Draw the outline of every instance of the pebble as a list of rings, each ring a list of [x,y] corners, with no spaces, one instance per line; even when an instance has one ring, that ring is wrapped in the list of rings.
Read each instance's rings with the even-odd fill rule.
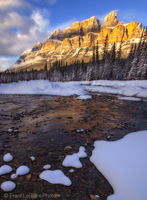
[[[47,169],[46,170],[51,168],[51,165],[49,164],[47,164],[43,166],[43,169]]]
[[[71,146],[66,146],[64,149],[64,151],[72,151],[73,150]]]
[[[30,175],[32,174],[28,174],[27,176],[26,174],[26,180],[29,181],[30,181],[32,176]]]
[[[13,132],[13,129],[8,129],[8,132],[11,133]]]
[[[100,199],[99,195],[95,195],[91,194],[90,197],[91,200],[100,200]]]
[[[107,138],[107,140],[110,140],[111,139],[111,135],[108,135]]]
[[[54,198],[56,199],[61,197],[61,195],[59,194],[54,194]]]
[[[77,129],[76,132],[79,133],[84,132],[84,129]]]
[[[30,159],[33,161],[35,161],[35,157],[34,156],[30,156]]]
[[[12,174],[11,177],[11,179],[16,179],[17,178],[17,174]]]
[[[69,172],[72,173],[76,171],[74,169],[70,169]]]
[[[14,133],[18,133],[19,132],[16,128],[16,130],[14,130]]]

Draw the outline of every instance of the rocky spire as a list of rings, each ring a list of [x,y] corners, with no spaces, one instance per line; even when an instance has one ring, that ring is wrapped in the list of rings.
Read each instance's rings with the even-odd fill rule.
[[[104,23],[103,21],[102,27],[112,27],[117,25],[118,24],[117,15],[116,11],[114,11],[110,12],[104,19]]]

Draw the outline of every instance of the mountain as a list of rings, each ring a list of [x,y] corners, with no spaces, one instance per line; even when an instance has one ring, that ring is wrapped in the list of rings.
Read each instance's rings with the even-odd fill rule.
[[[78,21],[72,24],[72,27],[67,28],[62,31],[57,29],[50,35],[44,43],[39,42],[34,45],[32,49],[27,50],[23,52],[18,60],[14,66],[14,71],[27,70],[27,71],[34,70],[41,70],[46,66],[49,70],[55,63],[59,62],[62,63],[62,66],[67,66],[72,64],[76,62],[82,62],[87,63],[91,61],[93,54],[93,48],[98,45],[99,53],[99,60],[103,59],[104,47],[109,51],[110,51],[115,43],[116,52],[119,51],[121,45],[121,58],[127,58],[131,50],[132,44],[139,44],[141,38],[146,38],[147,34],[147,30],[143,28],[141,23],[133,21],[127,24],[118,21],[116,11],[113,11],[105,17],[103,24],[100,24],[99,20],[94,16],[81,22]]]

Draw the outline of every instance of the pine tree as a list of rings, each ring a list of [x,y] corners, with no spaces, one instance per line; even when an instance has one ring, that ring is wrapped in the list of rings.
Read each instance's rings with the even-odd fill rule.
[[[99,52],[98,45],[98,41],[97,39],[96,52],[96,63],[99,64]]]
[[[48,71],[47,65],[47,62],[46,62],[44,67],[44,71],[48,72],[46,71]]]
[[[143,41],[142,44],[142,46],[141,49],[142,47],[141,54],[138,64],[137,73],[137,79],[147,79],[147,43]]]
[[[126,60],[125,65],[124,79],[130,79],[130,78],[129,75],[130,77],[129,73],[131,69],[132,65],[132,61],[133,61],[136,50],[136,45],[132,44],[131,47],[128,57]]]
[[[112,50],[112,62],[113,66],[112,75],[112,79],[115,80],[121,79],[121,81],[124,77],[124,66],[122,66],[121,52],[122,50],[121,51],[122,46],[122,42],[121,40],[119,47],[117,51],[116,50],[115,44],[113,45]]]
[[[107,47],[108,39],[108,35],[107,33],[105,40],[103,48],[103,60],[105,60],[107,52]]]
[[[99,52],[98,41],[97,39],[96,50],[96,58],[95,71],[95,78],[96,80],[100,79],[100,68],[99,63],[100,65],[99,60]]]
[[[95,65],[95,60],[96,62],[95,55],[95,44],[93,47],[93,53],[92,60],[92,64]]]
[[[111,63],[114,64],[116,57],[116,46],[114,41],[114,44],[113,44],[110,56],[111,56]]]
[[[142,33],[139,44],[138,45],[136,49],[135,50],[134,54],[134,58],[131,63],[131,68],[128,75],[128,78],[131,80],[137,79],[137,72],[139,69],[139,64],[138,66],[140,58],[142,50],[142,46],[143,32]]]

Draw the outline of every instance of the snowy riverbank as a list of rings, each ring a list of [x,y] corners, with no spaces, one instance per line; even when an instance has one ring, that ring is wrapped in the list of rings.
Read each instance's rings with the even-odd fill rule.
[[[146,80],[127,81],[117,81],[99,80],[95,81],[73,82],[52,82],[45,80],[35,80],[31,81],[20,81],[16,83],[2,84],[0,84],[0,94],[41,94],[52,95],[69,96],[76,95],[81,96],[83,97],[78,99],[86,99],[87,96],[90,92],[101,93],[106,93],[115,94],[132,97],[138,97],[147,98],[147,82]]]

